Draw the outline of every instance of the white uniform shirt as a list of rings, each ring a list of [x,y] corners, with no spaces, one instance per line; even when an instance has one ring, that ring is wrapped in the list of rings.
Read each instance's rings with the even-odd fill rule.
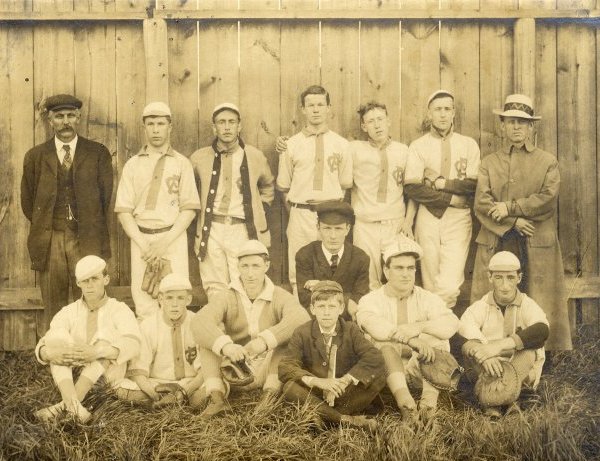
[[[429,176],[424,170],[428,169],[435,173],[434,179],[440,175],[442,163],[442,138],[434,132],[430,132],[411,142],[405,175],[405,184],[421,183],[425,176]],[[451,162],[450,175],[445,179],[477,179],[480,161],[480,152],[479,147],[474,139],[451,131],[446,138],[450,142],[451,156]]]
[[[100,340],[106,341],[119,350],[119,354],[115,362],[122,365],[138,354],[141,340],[138,323],[132,310],[125,304],[113,298],[108,298],[105,304],[98,308],[97,329],[93,337],[88,342],[87,333],[87,322],[89,310],[82,297],[74,302],[62,308],[52,319],[49,330],[36,346],[35,353],[39,362],[44,364],[39,355],[39,351],[45,343],[45,338],[54,334],[56,330],[67,333],[73,341],[86,343],[91,345]],[[134,351],[130,348],[132,340],[138,344]]]
[[[221,170],[217,189],[213,206],[214,214],[219,215],[238,217],[244,219],[245,215],[243,206],[242,183],[240,168],[243,160],[244,152],[240,146],[237,151],[232,154],[232,178],[231,176],[232,187],[230,193],[230,202],[227,212],[221,212],[220,209],[222,199],[225,192],[224,187],[224,180],[223,180],[225,172],[223,171],[224,163],[224,155],[222,155],[221,164]]]
[[[173,326],[164,320],[162,310],[160,309],[150,317],[143,320],[140,325],[140,329],[142,337],[142,345],[139,357],[132,361],[128,372],[130,376],[141,374],[147,377],[171,381],[176,381],[172,334]],[[198,351],[191,330],[191,322],[195,314],[187,310],[181,326],[181,334],[184,356],[180,358],[184,363],[185,378],[195,377],[201,366]]]
[[[389,341],[396,331],[398,324],[398,301],[396,297],[386,295],[386,284],[362,297],[358,303],[357,320],[358,325],[374,339],[378,341]],[[407,299],[407,323],[412,323],[433,320],[449,314],[454,315],[439,296],[415,285],[412,293]]]
[[[367,141],[351,141],[350,150],[353,160],[353,173],[354,183],[351,201],[357,219],[369,222],[405,218],[405,206],[403,194],[404,177],[409,154],[408,147],[401,143],[393,141],[386,147],[386,152],[388,163],[387,197],[385,202],[377,202],[381,171],[381,161],[378,149]]]
[[[191,210],[200,209],[200,202],[191,163],[186,157],[171,149],[164,154],[158,153],[152,149],[143,147],[138,154],[128,160],[123,169],[117,192],[115,207],[115,213],[125,212],[132,213],[138,225],[146,228],[157,229],[173,225],[181,210]],[[157,163],[165,155],[164,166],[161,173],[155,171]],[[159,177],[155,179],[155,172]]]
[[[289,138],[287,142],[287,150],[280,155],[277,182],[277,189],[284,192],[288,192],[288,201],[296,203],[317,203],[328,200],[338,200],[344,198],[344,190],[352,187],[352,157],[348,148],[348,141],[329,129],[324,135],[324,153],[323,186],[322,190],[313,190],[315,159],[315,135],[307,136],[304,132],[300,132]]]

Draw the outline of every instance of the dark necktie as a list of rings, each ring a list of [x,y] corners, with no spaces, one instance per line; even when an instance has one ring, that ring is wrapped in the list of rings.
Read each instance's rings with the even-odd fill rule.
[[[70,147],[68,144],[64,144],[63,147],[64,152],[65,150],[65,154],[63,159],[62,166],[65,171],[69,171],[71,167],[72,163],[72,159],[70,153]]]
[[[332,270],[333,272],[334,270],[334,273],[338,266],[339,257],[338,254],[333,254],[331,258],[331,262],[330,266]]]

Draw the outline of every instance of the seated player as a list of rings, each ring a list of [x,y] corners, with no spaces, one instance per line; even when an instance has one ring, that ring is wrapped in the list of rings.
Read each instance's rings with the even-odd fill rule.
[[[506,369],[503,361],[512,364],[518,378],[517,383],[519,393],[522,385],[535,389],[539,382],[545,357],[544,344],[549,334],[548,320],[542,308],[533,300],[518,290],[517,286],[521,280],[521,268],[519,260],[512,252],[502,251],[491,257],[488,268],[488,275],[492,290],[479,300],[466,309],[460,320],[459,332],[467,341],[462,348],[468,375],[473,381],[485,375],[490,378],[501,379]],[[501,409],[486,402],[480,402],[489,416],[501,416]]]
[[[279,392],[281,386],[277,374],[277,367],[285,346],[296,328],[310,319],[309,315],[292,294],[273,284],[266,274],[270,264],[267,248],[259,240],[249,240],[242,245],[237,255],[240,277],[230,283],[228,290],[217,293],[195,316],[192,322],[192,330],[195,340],[199,347],[199,355],[207,393],[210,397],[210,402],[201,415],[202,418],[210,418],[228,409],[225,400],[227,392],[220,368],[223,358],[227,357],[233,362],[249,360],[254,370],[255,379],[253,383],[243,389],[262,387],[264,393],[263,400],[267,401]]]
[[[385,386],[384,363],[381,353],[364,336],[354,322],[347,322],[340,317],[344,310],[344,294],[340,284],[332,281],[320,281],[314,286],[311,297],[310,310],[315,318],[296,329],[288,345],[287,351],[279,365],[279,378],[284,383],[283,392],[285,400],[293,402],[310,402],[317,406],[317,412],[326,423],[335,423],[345,422],[351,425],[373,429],[377,426],[375,420],[357,414],[365,409]]]
[[[159,407],[168,402],[174,403],[188,400],[191,407],[197,407],[205,398],[204,390],[201,386],[203,382],[197,348],[191,330],[191,324],[194,313],[186,310],[192,299],[192,287],[188,278],[180,274],[172,273],[164,277],[160,283],[158,296],[159,310],[140,323],[142,342],[140,355],[130,362],[127,377],[116,394],[122,399],[140,402],[153,402]],[[175,395],[169,395],[169,388],[163,384],[177,384],[171,387],[170,392]]]
[[[422,249],[416,242],[400,234],[394,241],[384,249],[384,273],[388,282],[380,288],[366,295],[360,300],[357,315],[357,323],[370,337],[383,354],[387,372],[387,383],[404,418],[410,420],[415,416],[416,404],[408,388],[407,377],[411,385],[422,386],[422,392],[419,407],[425,413],[433,413],[436,408],[439,391],[432,385],[421,378],[420,361],[432,362],[435,357],[435,348],[449,351],[449,339],[457,330],[459,321],[439,296],[415,285],[416,264],[422,255]]]
[[[310,243],[299,250],[296,255],[296,278],[298,285],[298,292],[300,303],[308,309],[311,299],[311,293],[316,285],[321,280],[332,280],[338,282],[342,287],[345,293],[344,298],[347,309],[344,316],[348,320],[354,318],[360,298],[369,292],[369,270],[370,258],[363,250],[345,241],[355,219],[353,208],[348,203],[339,201],[327,201],[316,206],[318,235],[320,239]]]
[[[92,415],[81,403],[85,396],[100,377],[104,376],[108,383],[116,388],[125,375],[127,361],[138,355],[141,341],[138,324],[131,309],[125,304],[107,296],[105,290],[109,280],[105,261],[97,256],[90,255],[83,258],[76,264],[75,273],[77,284],[82,291],[82,298],[62,308],[52,319],[49,331],[41,338],[36,347],[35,352],[38,361],[43,364],[50,364],[50,371],[61,395],[61,402],[36,412],[34,416],[43,421],[47,421],[66,412],[84,424]],[[79,377],[74,383],[73,368],[82,367]]]

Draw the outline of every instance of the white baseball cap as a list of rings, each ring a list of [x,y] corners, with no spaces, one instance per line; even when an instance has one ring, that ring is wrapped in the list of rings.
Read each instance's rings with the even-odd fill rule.
[[[257,240],[248,240],[241,246],[237,254],[238,259],[244,257],[244,256],[269,254],[267,247],[261,242]]]
[[[423,251],[420,245],[415,241],[402,234],[398,234],[383,250],[383,258],[386,265],[391,257],[407,254],[411,254],[415,256],[418,261],[423,255]]]
[[[166,116],[171,117],[171,111],[168,105],[164,102],[156,101],[157,102],[152,102],[145,106],[142,114],[142,118],[150,116]]]
[[[80,259],[77,263],[75,269],[75,275],[78,282],[85,280],[96,274],[102,272],[106,267],[106,262],[101,258],[95,255],[89,255]]]
[[[169,291],[180,290],[192,290],[192,287],[188,277],[175,273],[170,273],[163,278],[160,283],[159,288],[159,292],[164,293]]]
[[[238,117],[241,117],[239,107],[232,103],[226,102],[216,106],[213,110],[212,115],[213,118],[219,113],[225,110],[230,110],[236,113],[237,113]]]
[[[490,272],[495,271],[517,271],[521,269],[520,262],[516,255],[511,252],[507,251],[500,251],[492,256],[489,262],[488,268]]]

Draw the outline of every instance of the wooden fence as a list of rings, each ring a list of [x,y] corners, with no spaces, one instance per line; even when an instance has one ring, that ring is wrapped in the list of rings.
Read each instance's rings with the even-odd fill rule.
[[[599,266],[598,166],[600,90],[597,64],[600,53],[600,0],[196,0],[19,0],[0,0],[0,92],[0,281],[0,292],[35,286],[26,246],[28,224],[20,209],[19,187],[25,151],[52,135],[36,109],[43,99],[57,92],[72,92],[84,101],[80,134],[105,144],[112,154],[116,180],[128,158],[136,153],[143,141],[141,110],[148,100],[167,100],[174,114],[173,147],[186,155],[211,142],[210,114],[215,104],[230,100],[241,107],[244,140],[264,151],[275,174],[278,166],[273,144],[278,134],[292,134],[301,128],[298,94],[309,84],[320,83],[330,91],[333,105],[331,127],[351,140],[361,136],[356,111],[359,104],[373,98],[386,103],[391,114],[393,137],[407,143],[419,136],[428,93],[443,87],[456,94],[456,130],[478,140],[483,156],[502,145],[498,121],[491,109],[501,107],[506,94],[523,91],[534,97],[537,112],[544,117],[537,130],[537,145],[558,155],[563,179],[559,207],[559,231],[571,299],[577,299],[585,322],[598,322],[596,298],[600,297]],[[117,285],[129,284],[129,243],[114,215],[111,222],[112,278]],[[287,277],[285,250],[285,214],[278,200],[269,216],[273,235],[274,281],[281,282]]]

